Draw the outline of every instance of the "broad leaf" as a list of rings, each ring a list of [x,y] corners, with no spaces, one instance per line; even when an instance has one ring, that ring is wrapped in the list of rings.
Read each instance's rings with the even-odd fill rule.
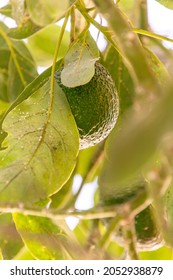
[[[171,0],[155,0],[158,2],[166,7],[166,8],[173,9],[173,1]]]
[[[88,83],[94,75],[95,71],[94,65],[95,63],[99,58],[99,52],[96,44],[94,40],[91,36],[87,29],[74,41],[74,42],[71,46],[71,47],[64,59],[64,67],[61,74],[61,80],[62,84],[68,87],[76,87]]]
[[[119,98],[120,106],[120,116],[127,110],[132,106],[134,99],[135,92],[135,88],[134,83],[130,74],[128,70],[123,61],[123,59],[115,48],[109,46],[106,51],[105,54],[103,62],[105,66],[109,71],[115,83],[117,90]]]
[[[21,236],[24,242],[34,257],[38,259],[45,260],[57,260],[73,258],[81,251],[76,250],[80,248],[75,239],[73,235],[67,227],[64,221],[60,221],[61,227],[58,226],[58,224],[48,218],[32,216],[28,216],[16,213],[13,216],[17,229]],[[69,237],[66,232],[70,235]]]
[[[38,65],[43,66],[47,66],[52,64],[54,52],[55,52],[55,48],[61,29],[62,28],[54,24],[53,24],[44,28],[29,38],[28,39],[27,45],[31,53],[37,64]],[[70,40],[69,32],[65,31],[60,48],[58,58],[63,57],[66,53],[67,51],[69,46]]]
[[[5,75],[4,79],[3,92],[1,92],[1,99],[7,102],[11,102],[15,100],[17,96],[21,93],[25,86],[33,80],[37,76],[37,72],[35,63],[33,59],[25,45],[25,43],[21,41],[17,41],[9,38],[7,34],[8,32],[6,26],[1,23],[0,26],[0,63],[1,79],[3,71],[3,76]]]
[[[52,1],[46,0],[26,0],[27,7],[29,11],[32,21],[37,25],[41,26],[45,26],[46,25],[54,22],[61,18],[65,13],[69,7],[70,5],[70,1],[68,0],[61,1],[53,0]]]
[[[0,246],[2,253],[3,257],[5,260],[9,260],[13,258],[21,249],[23,247],[23,243],[21,238],[17,231],[13,220],[11,214],[1,214],[0,217],[0,229],[1,227],[0,234]]]
[[[9,29],[8,36],[15,39],[23,39],[28,37],[35,33],[41,29],[41,27],[32,22],[32,20],[28,17],[22,21],[17,27]]]
[[[17,65],[14,59],[14,57],[10,53],[10,57],[8,69],[8,92],[7,90],[8,100],[11,102],[15,100],[17,96],[21,93],[25,86],[31,82],[37,75],[37,72],[35,63],[24,43],[20,41],[12,41],[14,50],[15,56],[17,59]]]
[[[69,106],[63,93],[56,83],[54,86],[54,95],[50,95],[50,82],[49,80],[41,86],[38,78],[37,81],[37,89],[33,90],[33,94],[8,113],[3,122],[3,129],[9,133],[2,145],[5,149],[0,152],[0,204],[5,205],[9,204],[16,205],[22,204],[31,206],[36,203],[59,190],[70,175],[75,165],[76,157],[78,150],[78,132],[72,115]]]

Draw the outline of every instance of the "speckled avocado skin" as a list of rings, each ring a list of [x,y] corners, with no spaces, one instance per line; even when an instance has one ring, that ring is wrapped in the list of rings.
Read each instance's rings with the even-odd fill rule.
[[[117,90],[116,91],[115,85],[109,73],[106,68],[102,65],[96,61],[95,68],[95,73],[93,77],[90,82],[84,85],[73,88],[65,87],[61,82],[61,69],[55,73],[55,78],[59,85],[66,95],[68,101],[70,106],[78,128],[80,136],[80,149],[87,148],[96,144],[105,139],[113,128],[118,118],[119,106]]]

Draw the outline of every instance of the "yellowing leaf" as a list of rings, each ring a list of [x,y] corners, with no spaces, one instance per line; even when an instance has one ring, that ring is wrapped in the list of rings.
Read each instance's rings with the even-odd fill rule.
[[[173,1],[171,0],[155,0],[158,2],[166,7],[166,8],[173,9]]]

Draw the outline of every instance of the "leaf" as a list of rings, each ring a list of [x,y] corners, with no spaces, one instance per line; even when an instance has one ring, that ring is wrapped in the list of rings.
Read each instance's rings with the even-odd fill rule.
[[[50,208],[60,208],[62,209],[66,207],[67,203],[68,203],[72,200],[73,196],[72,189],[73,177],[73,173],[72,175],[63,187],[58,192],[51,196],[51,201]]]
[[[10,204],[15,205],[32,206],[40,201],[45,199],[60,189],[67,180],[75,166],[76,156],[78,152],[78,132],[68,104],[62,91],[56,83],[54,86],[54,95],[50,97],[50,81],[48,80],[40,86],[39,78],[34,84],[38,87],[33,90],[33,94],[27,99],[21,103],[12,110],[10,108],[3,122],[3,130],[9,133],[2,145],[5,149],[0,152],[0,204],[5,205]],[[31,87],[28,87],[24,93],[26,95]]]
[[[11,214],[1,214],[0,217],[0,229],[1,227],[0,234],[0,245],[3,257],[5,260],[9,260],[13,258],[19,251],[23,246],[23,242],[19,235],[17,231],[13,220]]]
[[[8,36],[15,39],[22,39],[27,38],[41,29],[41,27],[33,23],[31,19],[26,16],[27,17],[24,17],[22,21],[17,27],[9,29]]]
[[[0,248],[0,260],[3,260],[3,256]]]
[[[28,250],[26,246],[24,246],[13,259],[14,260],[35,260],[35,259],[31,254],[29,250]]]
[[[7,82],[8,74],[6,69],[4,69],[0,68],[0,100],[2,101],[6,101],[8,100],[7,95]],[[0,112],[1,110],[1,105],[0,107]]]
[[[23,0],[10,0],[12,8],[12,16],[18,25],[19,24],[20,24],[22,18],[23,18],[25,11],[25,1]]]
[[[111,46],[108,46],[107,50],[106,50],[103,63],[110,73],[115,83],[117,90],[119,98],[120,106],[120,118],[126,110],[128,110],[132,105],[134,100],[135,90],[135,86],[131,76],[128,70],[123,61],[123,59],[115,48]]]
[[[94,75],[95,71],[94,65],[95,63],[99,58],[99,52],[96,44],[94,40],[91,36],[87,29],[86,30],[82,32],[82,33],[71,46],[71,47],[64,59],[64,67],[61,73],[61,80],[62,84],[68,87],[76,87],[88,83]]]
[[[62,28],[54,24],[52,24],[44,28],[29,38],[28,39],[27,46],[29,49],[31,53],[37,64],[38,65],[43,66],[47,66],[52,64],[54,52],[55,52],[55,48],[61,29]],[[60,58],[65,56],[63,55],[65,55],[67,51],[69,46],[70,40],[69,32],[65,30],[61,44],[58,57]]]
[[[8,68],[8,90],[7,94],[8,96],[8,100],[11,102],[15,100],[17,96],[21,93],[25,86],[31,82],[37,75],[37,72],[35,63],[24,43],[20,41],[12,41],[13,45],[13,49],[15,53],[15,55],[17,59],[17,66],[11,53]],[[20,71],[18,69],[19,67]]]
[[[12,17],[12,9],[11,4],[7,4],[7,5],[2,7],[1,9],[0,7],[0,14],[2,14],[8,17]]]
[[[113,33],[111,38],[121,51],[121,54],[128,69],[131,74],[134,81],[138,83],[140,89],[140,93],[150,93],[150,95],[154,95],[158,93],[158,88],[154,74],[149,66],[148,61],[138,36],[133,31],[132,25],[126,15],[110,0],[105,1],[97,0],[93,0],[100,12],[104,15],[108,22],[110,29]]]
[[[1,92],[2,101],[3,100],[7,102],[11,102],[15,100],[17,96],[21,93],[25,86],[33,80],[37,76],[37,72],[35,63],[27,48],[26,47],[24,42],[11,39],[7,36],[8,31],[4,25],[0,23],[0,56],[2,59],[0,62],[0,68],[6,76],[4,81],[5,85],[3,92],[3,97]],[[6,87],[6,92],[4,91]]]
[[[161,261],[166,260],[171,260],[173,259],[172,254],[172,248],[168,248],[167,246],[164,246],[160,248],[159,249],[145,252],[144,250],[144,252],[140,252],[139,254],[140,258],[140,260],[163,260]]]
[[[158,2],[163,5],[167,8],[169,9],[173,9],[173,4],[172,0],[155,0]]]
[[[49,67],[41,74],[28,85],[27,86],[23,91],[9,107],[7,111],[5,113],[0,119],[0,145],[2,144],[2,140],[1,138],[3,133],[2,124],[6,116],[18,105],[29,97],[42,87],[49,79],[51,75],[52,67]],[[60,67],[62,63],[62,60],[58,60],[60,61],[57,61],[55,67],[55,71],[57,71]]]
[[[24,242],[34,257],[41,260],[59,260],[73,258],[77,255],[78,251],[75,249],[80,248],[75,239],[72,233],[68,229],[64,221],[61,221],[61,228],[54,221],[44,217],[29,216],[17,213],[16,212],[13,216],[17,229],[21,236]],[[65,233],[67,232],[71,235],[69,236]]]
[[[27,7],[29,11],[32,21],[37,25],[41,26],[45,26],[46,25],[54,22],[61,18],[65,13],[69,7],[70,5],[70,1],[68,0],[61,1],[53,0],[52,1],[46,0],[26,0]]]
[[[169,82],[170,78],[169,74],[165,66],[160,60],[149,48],[145,47],[146,55],[148,59],[148,62],[157,80],[157,82],[161,88],[166,88]]]
[[[117,136],[117,131],[113,131],[109,138],[109,141],[107,147],[107,155],[99,182],[105,190],[112,189],[112,191],[115,187],[123,182],[127,183],[137,175],[141,170],[152,158],[162,140],[163,136],[171,130],[172,130],[173,113],[173,104],[172,87],[166,91],[164,96],[153,106],[152,110],[146,114],[147,109],[145,105],[142,111],[135,113],[129,113],[128,117],[126,118],[126,122],[122,125],[121,130]]]

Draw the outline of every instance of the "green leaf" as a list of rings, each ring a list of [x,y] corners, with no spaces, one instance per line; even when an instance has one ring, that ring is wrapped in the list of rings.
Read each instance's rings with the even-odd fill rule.
[[[99,58],[99,52],[96,44],[94,40],[91,36],[88,30],[84,30],[80,36],[76,39],[69,50],[64,59],[64,67],[61,73],[61,80],[62,84],[68,87],[76,87],[88,83],[94,75],[95,71],[95,66],[94,68],[95,63]]]
[[[24,242],[30,251],[33,256],[38,259],[45,260],[59,260],[73,258],[77,254],[76,247],[78,247],[77,243],[73,235],[67,227],[64,221],[61,221],[61,227],[59,227],[57,223],[47,218],[43,217],[29,216],[17,213],[16,212],[13,216],[17,229],[21,236]],[[65,233],[67,232],[71,235],[69,236]]]
[[[0,204],[6,204],[18,205],[21,203],[25,206],[35,204],[58,191],[67,180],[75,166],[76,156],[78,152],[78,132],[72,115],[64,94],[57,84],[54,85],[54,95],[50,95],[50,81],[48,80],[41,86],[38,78],[37,81],[40,84],[34,83],[38,88],[34,90],[32,95],[8,113],[5,118],[3,124],[3,130],[9,133],[2,145],[5,149],[1,151],[0,168]],[[23,92],[26,94],[30,86]]]
[[[120,106],[120,116],[127,110],[132,106],[134,98],[135,93],[135,89],[134,82],[128,70],[123,61],[123,59],[118,52],[112,46],[108,46],[106,50],[104,58],[103,63],[110,73],[115,83],[117,90],[119,98]]]
[[[27,38],[41,29],[42,28],[35,24],[34,24],[31,19],[27,17],[26,19],[24,18],[22,22],[16,27],[15,28],[11,28],[8,33],[8,36],[15,39],[22,39]]]
[[[8,67],[8,83],[7,87],[8,89],[7,93],[8,99],[11,102],[15,100],[17,96],[21,93],[25,86],[31,82],[37,75],[37,72],[35,63],[33,59],[25,45],[22,41],[11,41],[13,44],[13,49],[15,53],[15,56],[17,60],[17,65],[13,58],[12,54],[11,54]]]
[[[171,0],[155,0],[158,2],[166,7],[166,8],[173,9],[173,1]]]
[[[67,203],[71,202],[70,201],[73,197],[72,189],[73,177],[73,173],[72,175],[63,187],[58,192],[51,196],[51,201],[50,208],[60,208],[62,209],[66,207]]]
[[[7,85],[8,73],[6,69],[4,69],[0,68],[0,100],[2,101],[6,101],[8,100],[7,95]],[[0,113],[1,111],[1,105],[0,107]]]
[[[7,5],[1,8],[0,9],[0,13],[8,17],[12,17],[12,9],[11,4],[7,4]]]
[[[13,258],[21,249],[23,247],[23,243],[22,240],[15,227],[14,221],[13,220],[11,214],[1,214],[0,217],[0,229],[1,227],[0,234],[0,245],[3,257],[5,260],[9,260]]]
[[[161,88],[166,88],[169,82],[170,78],[169,74],[165,66],[159,59],[149,48],[145,47],[146,55],[148,59],[149,66],[150,66],[156,78],[157,82]]]
[[[123,56],[125,63],[135,82],[137,82],[141,93],[145,94],[146,93],[157,95],[158,88],[154,74],[150,68],[148,62],[147,58],[143,49],[143,47],[139,38],[133,31],[132,25],[126,15],[110,0],[105,1],[99,0],[92,0],[96,5],[100,11],[105,17],[107,19],[110,30],[113,32],[111,38],[121,51],[121,55]]]
[[[171,260],[173,259],[172,252],[172,248],[169,248],[165,246],[162,246],[162,247],[156,250],[145,252],[141,252],[139,253],[140,259],[141,260]]]
[[[35,259],[31,254],[29,250],[28,250],[26,246],[24,246],[13,259],[14,260],[33,260]]]
[[[51,1],[47,0],[26,0],[27,7],[29,11],[32,21],[37,25],[41,26],[45,26],[46,25],[54,22],[61,18],[65,13],[69,7],[70,5],[69,0],[60,1],[54,0]]]
[[[5,69],[3,72],[6,76],[4,81],[3,90],[1,94],[1,99],[7,102],[11,102],[15,100],[17,96],[21,93],[25,86],[33,80],[37,76],[37,72],[35,63],[24,42],[20,41],[14,40],[8,37],[7,33],[6,26],[0,24],[0,55],[2,59],[0,63],[0,69]]]
[[[62,28],[54,24],[53,24],[44,28],[29,38],[28,39],[27,45],[31,53],[37,64],[37,65],[44,66],[48,66],[52,64],[55,48],[61,29]],[[70,40],[69,32],[65,30],[61,44],[59,52],[58,58],[64,57],[67,51],[69,46]]]

